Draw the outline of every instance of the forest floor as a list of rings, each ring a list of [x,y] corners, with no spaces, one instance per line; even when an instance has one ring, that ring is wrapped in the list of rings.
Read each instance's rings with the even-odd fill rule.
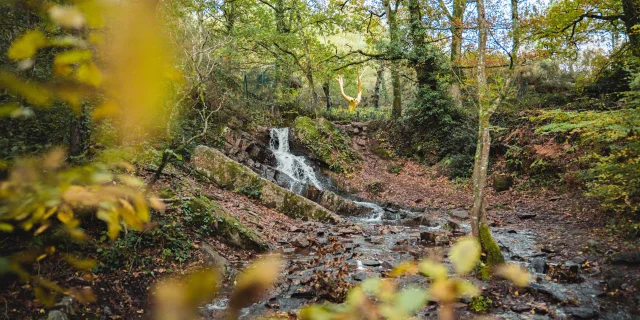
[[[507,260],[542,268],[536,275],[537,282],[528,289],[518,290],[503,281],[474,279],[493,303],[488,313],[504,319],[571,318],[629,319],[640,317],[640,268],[637,260],[620,258],[619,252],[638,250],[606,228],[606,219],[595,203],[575,193],[560,193],[545,189],[529,190],[517,181],[510,190],[499,193],[491,191],[488,200],[488,217]],[[383,276],[394,266],[405,260],[446,253],[449,243],[424,243],[424,227],[365,223],[349,219],[338,225],[294,220],[261,205],[244,195],[222,189],[170,166],[154,189],[160,194],[169,190],[175,199],[205,196],[217,202],[243,223],[260,232],[273,249],[289,259],[283,278],[263,301],[246,310],[250,315],[274,314],[291,317],[291,311],[318,300],[341,300],[349,287],[370,276]],[[209,264],[210,256],[206,248],[212,248],[223,258],[229,280],[224,283],[219,298],[200,310],[204,318],[221,319],[234,274],[259,254],[251,250],[235,247],[222,239],[203,235],[185,226],[183,202],[169,204],[167,212],[154,214],[157,232],[128,233],[106,254],[97,252],[106,245],[97,241],[84,250],[88,255],[103,261],[98,271],[91,273],[70,272],[60,260],[46,260],[39,266],[38,273],[67,287],[92,287],[98,296],[97,302],[87,305],[72,305],[68,311],[73,319],[97,318],[108,319],[148,318],[152,312],[153,283],[167,276],[179,275],[190,269]],[[464,216],[471,204],[472,192],[468,185],[453,182],[439,175],[436,168],[427,168],[409,160],[400,159],[382,160],[362,144],[354,143],[354,148],[362,155],[361,171],[341,181],[345,189],[361,198],[394,207],[423,212],[430,220],[447,221],[455,215],[454,222],[463,226],[460,232],[449,233],[451,243],[463,235],[468,218]],[[0,319],[45,319],[47,309],[35,302],[30,284],[14,282],[0,290]],[[385,189],[376,193],[367,192],[366,184],[382,180]],[[466,300],[457,308],[462,318],[473,317]],[[435,317],[436,306],[431,305],[418,315],[424,317]],[[412,278],[407,283],[427,286],[426,280]],[[400,173],[389,173],[387,167],[402,164]],[[151,178],[147,171],[140,170],[142,178]],[[93,228],[100,231],[101,223],[97,220]]]

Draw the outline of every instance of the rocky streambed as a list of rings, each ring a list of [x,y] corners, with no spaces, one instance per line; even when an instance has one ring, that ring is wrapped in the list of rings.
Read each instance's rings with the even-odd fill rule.
[[[401,262],[429,257],[445,258],[451,243],[470,232],[467,211],[449,209],[383,206],[347,195],[335,193],[322,177],[312,179],[308,174],[315,174],[305,159],[287,155],[287,166],[275,159],[260,163],[243,156],[250,167],[264,178],[282,186],[295,186],[296,192],[342,216],[329,222],[307,221],[285,231],[274,251],[285,257],[286,265],[278,283],[262,300],[243,310],[242,318],[253,318],[276,313],[293,315],[304,305],[325,301],[338,302],[345,298],[348,288],[370,277],[383,277]],[[610,293],[611,285],[602,279],[602,260],[582,253],[564,261],[553,249],[539,245],[541,233],[516,222],[506,227],[492,228],[492,232],[508,262],[521,264],[530,270],[536,280],[526,289],[518,289],[502,280],[470,278],[492,302],[486,313],[501,319],[634,319],[633,303],[619,303]],[[223,291],[216,300],[201,309],[204,318],[217,319],[224,317],[228,297]],[[233,142],[234,147],[227,154],[259,154],[267,160],[271,157],[265,146],[257,148],[258,143]],[[412,285],[426,288],[429,284],[426,278],[418,276],[395,279],[402,286]],[[477,315],[470,311],[468,299],[456,305],[459,318],[472,318]],[[417,315],[422,318],[437,318],[437,304],[431,303]],[[272,140],[271,149],[289,152],[280,141],[275,145]],[[312,188],[300,188],[300,182],[311,182]],[[535,215],[517,215],[518,219],[533,219]]]
[[[471,230],[463,219],[452,217],[451,211],[421,212],[406,211],[401,214],[420,216],[430,223],[409,225],[406,219],[392,220],[350,219],[338,225],[334,225],[317,222],[305,222],[291,232],[289,237],[280,239],[276,252],[282,254],[286,260],[286,266],[278,284],[263,300],[243,310],[243,317],[250,318],[272,314],[276,312],[293,314],[305,305],[322,301],[340,301],[344,298],[348,288],[370,277],[383,277],[401,262],[429,257],[445,257],[449,246],[458,237],[466,234]],[[519,290],[499,279],[483,280],[475,278],[470,278],[494,304],[486,313],[501,319],[554,319],[559,318],[592,319],[633,319],[630,310],[618,309],[606,309],[606,293],[600,280],[595,276],[599,272],[596,266],[590,266],[588,261],[568,261],[561,264],[551,262],[546,258],[549,254],[537,248],[535,235],[532,231],[503,228],[496,228],[492,231],[508,262],[521,264],[530,269],[536,279],[528,288]],[[206,318],[217,319],[224,316],[226,297],[222,296],[202,309],[202,313]],[[400,286],[416,286],[427,288],[429,283],[423,276],[414,276],[397,279]],[[463,300],[457,305],[460,318],[472,318],[476,315],[469,310],[469,300]],[[417,315],[422,318],[437,318],[437,304],[431,303]]]

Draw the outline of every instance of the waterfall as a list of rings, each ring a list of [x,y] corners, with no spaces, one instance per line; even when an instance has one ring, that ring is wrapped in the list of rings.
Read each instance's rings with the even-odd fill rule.
[[[277,165],[276,169],[286,175],[290,180],[287,187],[292,191],[301,194],[307,185],[311,185],[322,191],[322,185],[316,176],[313,168],[305,162],[305,157],[293,155],[290,151],[289,142],[289,128],[272,128],[270,131],[270,139],[269,146],[276,159]]]

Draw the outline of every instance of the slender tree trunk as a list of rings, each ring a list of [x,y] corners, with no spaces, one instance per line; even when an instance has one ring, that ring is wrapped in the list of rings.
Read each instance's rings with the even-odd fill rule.
[[[82,120],[81,116],[74,115],[72,119],[70,127],[69,148],[69,156],[79,156],[82,152],[82,139],[81,120]]]
[[[486,215],[486,195],[485,190],[486,188],[490,148],[490,118],[500,102],[499,98],[493,105],[489,100],[486,73],[486,46],[488,31],[488,26],[486,18],[484,0],[477,0],[478,30],[478,52],[477,89],[478,111],[479,116],[478,139],[474,164],[473,182],[474,190],[474,197],[472,213],[472,231],[474,236],[478,237],[479,241],[486,256],[487,265],[492,267],[505,261],[499,248],[493,239],[490,233]]]
[[[520,26],[518,8],[518,4],[519,0],[511,0],[511,14],[512,24],[511,28],[512,38],[512,47],[510,67],[511,70],[514,70],[518,63],[518,56],[520,45]]]
[[[381,64],[377,71],[376,83],[375,84],[373,96],[373,104],[374,108],[379,109],[380,105],[380,93],[384,76],[384,66]]]
[[[330,85],[330,83],[329,81],[325,81],[323,85],[323,90],[326,100],[326,110],[330,112],[331,106]]]
[[[390,49],[394,57],[401,55],[401,45],[399,41],[398,24],[396,16],[400,1],[401,0],[396,0],[394,7],[393,9],[389,0],[383,0],[383,4],[385,9],[389,26]],[[402,114],[402,105],[401,96],[402,94],[399,69],[399,65],[397,60],[392,60],[390,69],[391,71],[393,98],[392,109],[392,119],[399,119]]]
[[[462,55],[462,40],[464,16],[467,0],[454,0],[453,9],[453,19],[451,22],[452,39],[451,44],[451,64],[454,78],[451,87],[451,95],[455,105],[461,109],[463,104],[462,99],[461,84],[463,75],[460,66],[460,62]]]

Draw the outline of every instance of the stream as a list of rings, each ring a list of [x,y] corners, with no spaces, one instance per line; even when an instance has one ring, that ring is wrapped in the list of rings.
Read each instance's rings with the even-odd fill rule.
[[[400,263],[409,260],[415,260],[430,256],[446,256],[450,244],[458,237],[470,233],[470,226],[460,217],[452,217],[451,211],[426,209],[424,213],[397,208],[385,208],[375,203],[357,200],[357,204],[371,209],[366,217],[347,217],[345,223],[332,225],[312,221],[302,222],[292,238],[280,240],[278,251],[286,260],[286,267],[278,284],[262,301],[242,310],[241,318],[251,318],[275,312],[295,312],[305,305],[325,300],[339,300],[345,296],[340,288],[356,284],[369,277],[382,277]],[[557,318],[602,319],[631,319],[628,313],[620,310],[600,311],[600,299],[605,295],[600,283],[587,272],[567,263],[567,268],[579,275],[563,284],[546,278],[542,266],[547,266],[546,253],[537,248],[535,234],[528,230],[519,230],[504,228],[493,228],[492,232],[507,261],[520,264],[530,269],[537,281],[528,288],[521,290],[521,297],[513,297],[508,284],[499,281],[497,289],[494,284],[476,279],[470,279],[479,287],[490,288],[499,295],[503,307],[491,309],[488,314],[500,319],[553,319]],[[323,183],[305,157],[291,154],[288,141],[289,132],[287,128],[271,129],[270,147],[276,159],[277,167],[287,178],[277,182],[301,195],[307,186],[311,185],[320,190],[333,188]],[[229,299],[224,295],[201,309],[203,316],[210,319],[218,319],[223,317]],[[418,275],[396,279],[399,287],[409,286],[428,287],[427,279]],[[437,305],[432,303],[418,313],[419,318],[437,318]],[[457,310],[459,318],[470,319],[476,316],[466,308],[467,299]]]

